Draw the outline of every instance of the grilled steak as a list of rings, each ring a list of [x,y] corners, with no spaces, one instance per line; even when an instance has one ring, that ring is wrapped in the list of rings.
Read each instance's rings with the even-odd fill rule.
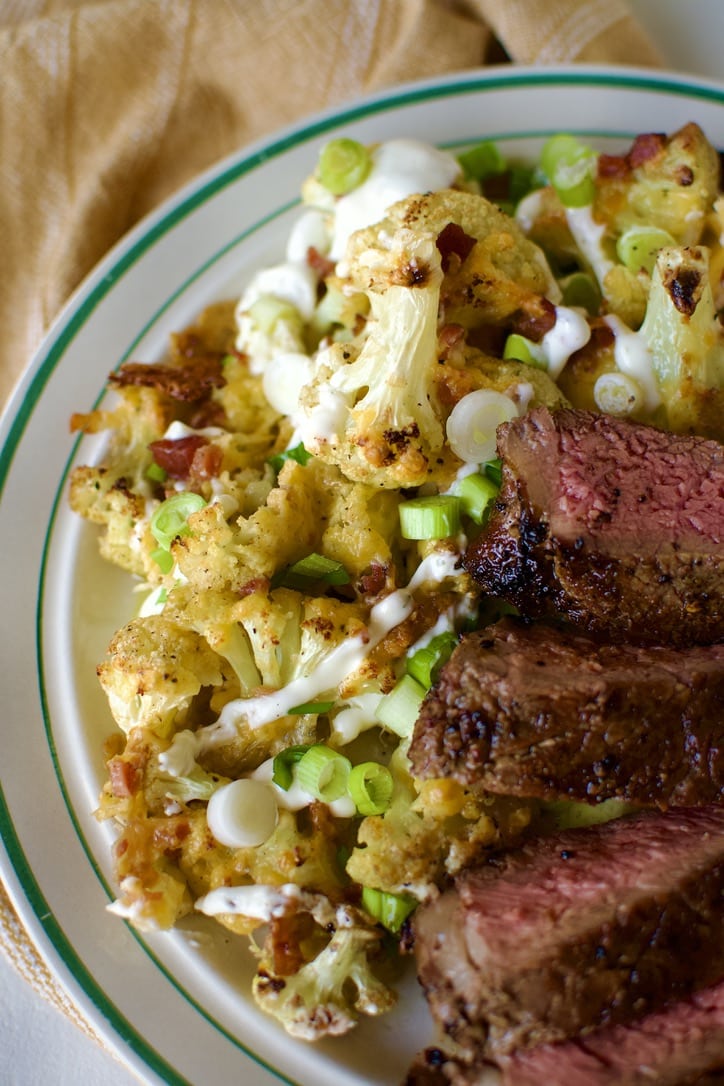
[[[443,669],[435,687],[426,695],[409,752],[416,775],[422,777],[453,777],[468,785],[479,784],[491,792],[548,799],[567,798],[591,803],[616,796],[641,805],[693,806],[724,801],[724,644],[677,649],[629,644],[600,644],[584,633],[506,618],[498,624],[465,637]]]
[[[570,1038],[597,1027],[630,1021],[724,978],[724,811],[719,807],[651,813],[542,838],[458,877],[455,887],[418,911],[413,924],[418,973],[434,1017],[472,1058],[496,1056]]]
[[[574,1041],[559,1045],[548,1045],[514,1056],[505,1067],[503,1086],[604,1086],[649,1086],[653,1081],[659,1086],[690,1086],[724,1082],[724,982],[628,1025],[618,1025],[589,1034],[582,1044]]]
[[[581,411],[538,408],[498,429],[498,450],[503,462],[503,482],[497,506],[486,531],[469,548],[465,565],[487,593],[504,598],[529,617],[559,614],[585,629],[602,631],[645,642],[683,645],[724,640],[724,447],[710,440],[662,432],[646,425]]]

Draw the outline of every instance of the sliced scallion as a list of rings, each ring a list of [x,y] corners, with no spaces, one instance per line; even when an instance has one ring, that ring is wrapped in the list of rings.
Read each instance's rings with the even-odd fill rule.
[[[384,696],[378,704],[375,714],[376,718],[387,728],[402,738],[406,738],[411,735],[420,710],[420,706],[425,695],[425,688],[415,679],[408,674],[402,677],[390,693]]]
[[[309,590],[312,585],[320,582],[326,585],[344,585],[350,583],[350,576],[342,564],[317,553],[312,553],[276,574],[272,581],[273,587],[285,587],[299,590],[303,592]]]
[[[563,305],[569,307],[577,307],[585,309],[591,315],[598,315],[602,298],[600,288],[592,277],[583,272],[575,272],[561,281],[562,297]]]
[[[169,549],[162,547],[152,550],[150,557],[159,567],[162,573],[166,574],[170,572],[174,564],[174,560]]]
[[[463,512],[477,524],[482,524],[491,505],[497,496],[499,488],[486,474],[474,473],[462,478],[456,485],[455,490],[462,503]]]
[[[146,477],[153,482],[163,483],[168,478],[168,474],[166,470],[154,461],[153,461],[146,470]]]
[[[507,337],[503,351],[503,358],[507,360],[516,360],[539,369],[546,369],[545,361],[540,357],[540,353],[535,344],[527,338],[517,333],[512,333]]]
[[[499,488],[502,482],[502,460],[499,458],[495,458],[486,462],[483,466],[483,470],[486,476]]]
[[[278,474],[285,462],[289,460],[294,461],[303,466],[312,458],[312,454],[308,452],[302,442],[295,446],[282,452],[269,457],[267,461],[276,473]]]
[[[451,630],[434,636],[426,645],[419,649],[407,659],[406,664],[407,673],[425,689],[429,689],[436,680],[441,668],[449,658],[457,644],[458,639]]]
[[[457,156],[465,176],[474,180],[481,181],[490,176],[503,173],[506,169],[506,162],[497,145],[491,141],[483,141]]]
[[[378,890],[364,885],[362,889],[362,905],[373,918],[393,933],[398,933],[407,917],[413,912],[417,905],[417,901],[411,897]]]
[[[570,135],[562,134],[551,137],[544,145],[541,156],[541,167],[565,207],[581,207],[592,203],[595,195],[595,173],[598,157],[595,151]]]
[[[267,335],[271,334],[277,324],[282,320],[293,323],[300,323],[301,319],[298,309],[290,302],[270,294],[261,294],[249,308],[248,313],[255,326],[262,332]]]
[[[659,250],[665,247],[676,245],[675,239],[665,230],[660,228],[648,226],[632,226],[619,237],[616,244],[616,250],[620,261],[630,270],[635,273],[642,269],[650,274],[653,270]]]
[[[403,539],[430,540],[447,538],[458,533],[461,525],[460,515],[461,505],[460,500],[452,495],[436,495],[412,499],[399,505],[400,528]]]
[[[280,752],[274,757],[272,765],[272,781],[286,791],[290,788],[293,780],[293,768],[310,749],[310,744],[291,746]]]
[[[320,714],[329,712],[336,703],[332,700],[330,701],[312,701],[303,703],[288,710],[289,715]]]
[[[349,138],[342,137],[330,140],[321,150],[317,168],[317,177],[322,186],[334,195],[341,196],[360,186],[371,170],[372,160],[369,150],[359,142]]]
[[[296,780],[302,789],[323,802],[333,802],[346,794],[349,775],[352,767],[350,762],[347,758],[323,744],[318,744],[310,747],[298,762],[296,768]]]
[[[168,550],[174,539],[181,535],[189,534],[190,530],[187,522],[190,515],[205,507],[206,503],[205,499],[200,495],[190,491],[185,491],[174,495],[162,503],[156,510],[151,519],[150,526],[151,533],[162,548]]]
[[[349,794],[356,806],[359,813],[365,816],[381,815],[389,806],[393,790],[393,780],[391,772],[385,765],[372,761],[368,761],[354,766],[349,774],[348,787]]]

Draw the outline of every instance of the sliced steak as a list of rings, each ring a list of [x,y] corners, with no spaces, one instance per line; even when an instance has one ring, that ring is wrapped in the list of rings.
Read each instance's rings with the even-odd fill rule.
[[[719,983],[629,1025],[616,1025],[590,1034],[584,1040],[544,1046],[515,1055],[504,1067],[503,1086],[650,1086],[655,1083],[659,1086],[701,1086],[724,1082],[724,984]]]
[[[724,978],[724,810],[715,807],[647,814],[542,838],[458,877],[454,887],[417,912],[413,926],[419,977],[435,1019],[472,1059],[500,1055],[574,1037],[592,1029],[633,1019],[660,1008],[666,1000],[682,998]]]
[[[602,644],[584,634],[543,624],[504,619],[499,624],[466,636],[454,652],[422,706],[409,753],[415,773],[421,777],[451,777],[499,794],[592,802],[618,797],[640,805],[689,806],[724,802],[724,644],[679,649],[622,643]]]
[[[715,442],[691,436],[676,435],[610,416],[571,410],[552,412],[542,407],[498,428],[498,450],[503,462],[503,480],[498,502],[487,528],[468,550],[465,566],[486,592],[511,602],[527,617],[561,614],[579,626],[652,643],[706,643],[724,639],[724,447]]]

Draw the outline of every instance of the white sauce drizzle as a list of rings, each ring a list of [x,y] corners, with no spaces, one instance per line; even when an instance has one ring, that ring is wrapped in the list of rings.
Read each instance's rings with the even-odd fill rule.
[[[606,228],[604,224],[597,223],[593,218],[592,207],[588,205],[580,208],[566,208],[566,218],[570,229],[578,248],[596,276],[599,285],[603,286],[606,275],[614,268],[614,264],[604,250],[603,243]]]
[[[556,306],[556,321],[552,328],[543,336],[539,345],[549,374],[554,381],[558,378],[571,355],[588,343],[591,333],[590,327],[581,310],[562,306]]]
[[[438,582],[456,573],[459,556],[458,551],[435,551],[423,560],[406,588],[399,589],[389,594],[372,607],[366,636],[360,635],[349,638],[331,651],[329,655],[310,675],[298,677],[277,691],[251,698],[234,699],[225,705],[217,722],[200,730],[201,749],[210,749],[236,737],[238,724],[245,721],[250,728],[258,728],[288,714],[291,708],[337,689],[346,677],[361,666],[366,657],[385,636],[409,615],[414,605],[412,591],[427,581]]]
[[[620,372],[632,378],[643,391],[646,410],[653,411],[662,402],[654,369],[651,351],[645,337],[640,333],[632,331],[616,315],[607,315],[604,319],[615,335],[614,353],[615,361]]]
[[[195,908],[206,915],[213,916],[227,913],[255,918],[262,922],[268,922],[274,918],[283,916],[297,903],[303,901],[304,893],[296,884],[285,884],[281,886],[253,885],[221,887],[211,891],[196,901]]]
[[[391,205],[413,194],[425,193],[450,187],[460,175],[460,166],[453,156],[423,142],[412,139],[398,139],[384,142],[372,151],[373,163],[370,173],[361,185],[334,203],[334,238],[331,249],[331,259],[338,260],[343,256],[347,242],[352,233],[382,220]]]

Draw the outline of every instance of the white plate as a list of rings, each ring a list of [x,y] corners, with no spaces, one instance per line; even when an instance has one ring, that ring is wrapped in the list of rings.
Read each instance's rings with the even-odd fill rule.
[[[129,358],[153,361],[161,357],[169,332],[185,327],[208,301],[237,294],[253,268],[278,259],[297,207],[299,182],[311,171],[321,144],[337,131],[368,142],[399,135],[424,138],[452,148],[487,137],[497,140],[506,155],[535,154],[543,138],[555,131],[573,132],[607,149],[622,148],[639,131],[671,131],[694,118],[717,146],[724,147],[724,87],[699,80],[628,69],[578,68],[565,69],[495,69],[404,87],[308,122],[226,160],[140,225],[102,262],[65,309],[25,375],[2,421],[0,534],[3,563],[1,606],[3,687],[0,739],[0,870],[33,939],[96,1029],[147,1082],[217,1086],[233,1081],[258,1086],[284,1081],[310,1086],[354,1086],[399,1083],[412,1054],[432,1039],[430,1022],[413,977],[408,978],[399,1010],[339,1040],[314,1047],[292,1041],[256,1010],[248,995],[251,967],[243,944],[201,918],[172,934],[142,938],[104,908],[113,897],[109,828],[95,823],[92,813],[103,777],[101,742],[112,726],[93,672],[111,633],[130,612],[128,580],[97,557],[94,530],[67,511],[67,476],[72,465],[96,456],[96,439],[73,440],[67,425],[72,411],[90,409],[102,394],[107,373]]]

